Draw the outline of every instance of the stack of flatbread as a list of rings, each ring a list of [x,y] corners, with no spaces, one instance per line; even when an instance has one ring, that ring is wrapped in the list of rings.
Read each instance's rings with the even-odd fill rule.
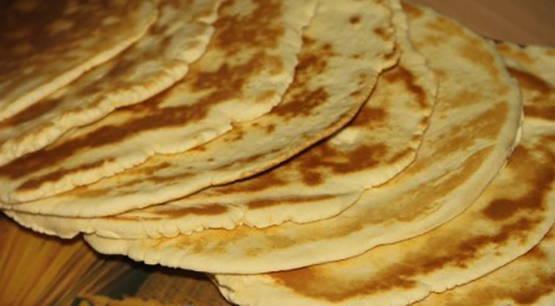
[[[127,255],[136,261],[210,273],[224,297],[240,305],[555,305],[555,156],[555,49],[490,42],[454,21],[427,8],[392,0],[232,0],[84,1],[64,0],[52,6],[33,0],[0,3],[0,94],[0,209],[15,221],[40,233],[68,238],[80,235],[99,253]]]

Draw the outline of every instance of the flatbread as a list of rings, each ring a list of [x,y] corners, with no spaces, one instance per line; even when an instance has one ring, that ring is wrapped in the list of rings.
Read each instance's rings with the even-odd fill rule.
[[[170,238],[135,240],[123,240],[103,238],[93,235],[86,235],[87,240],[98,252],[110,254],[124,254],[148,264],[157,264],[209,272],[251,274],[291,269],[356,256],[378,245],[395,242],[422,234],[452,219],[472,204],[505,163],[516,142],[521,120],[521,100],[516,82],[509,76],[493,45],[454,22],[430,10],[407,6],[413,42],[439,76],[439,90],[432,118],[415,162],[400,174],[385,185],[365,191],[359,201],[336,217],[308,224],[287,223],[266,229],[239,227],[233,230],[208,230],[198,233]]]
[[[222,292],[229,300],[241,305],[405,305],[422,299],[432,292],[440,292],[472,281],[512,261],[532,249],[551,228],[555,219],[555,127],[548,130],[525,125],[522,144],[517,147],[508,164],[488,187],[476,203],[461,215],[443,226],[417,238],[377,248],[357,257],[342,261],[291,271],[264,275],[242,276],[224,275],[216,276]],[[470,305],[485,305],[479,303]]]
[[[417,306],[469,306],[473,305],[494,306],[511,306],[524,305],[547,306],[555,305],[555,231],[553,227],[540,244],[523,256],[511,263],[471,283],[440,294],[433,294],[421,302],[413,304]]]
[[[213,31],[212,23],[216,20],[216,11],[222,0],[162,0],[159,5],[159,17],[144,36],[124,52],[101,65],[85,73],[70,85],[61,89],[0,123],[0,165],[3,165],[23,155],[40,149],[53,142],[70,129],[94,122],[111,112],[116,108],[141,102],[167,88],[182,78],[186,73],[190,64],[201,56]]]
[[[19,213],[14,215],[18,221],[39,231],[68,238],[77,235],[80,231],[112,238],[127,238],[132,239],[164,236],[168,237],[200,231],[209,228],[222,228],[231,229],[238,225],[265,227],[289,221],[304,223],[334,216],[358,200],[360,192],[367,188],[383,183],[405,168],[413,161],[422,138],[434,102],[437,86],[433,73],[426,65],[423,57],[412,48],[407,36],[407,25],[404,15],[397,14],[395,18],[398,50],[402,53],[399,65],[387,71],[379,81],[371,97],[351,123],[337,134],[307,150],[285,163],[258,176],[219,187],[209,188],[193,195],[163,204],[104,218],[69,218]],[[221,149],[213,149],[215,154],[232,155],[223,145]],[[353,13],[345,10],[339,12],[348,15]],[[369,32],[364,28],[359,26],[358,31]]]
[[[94,124],[74,130],[40,151],[26,155],[0,168],[0,201],[13,204],[39,199],[92,183],[143,163],[153,155],[183,152],[217,137],[230,130],[236,122],[252,120],[266,113],[281,100],[283,94],[291,82],[302,42],[302,30],[312,18],[317,1],[273,0],[269,1],[253,0],[236,0],[223,3],[219,12],[214,34],[203,56],[191,66],[185,78],[167,90],[144,102],[117,110]]]
[[[225,183],[256,174],[285,160],[309,146],[333,133],[348,123],[357,113],[369,96],[380,71],[395,64],[397,60],[394,51],[395,35],[382,35],[391,31],[391,13],[387,6],[378,0],[351,3],[348,7],[342,2],[331,2],[327,0],[325,4],[320,2],[317,16],[306,30],[303,49],[300,55],[300,63],[295,74],[295,79],[280,105],[259,119],[235,125],[233,130],[209,143],[181,154],[151,158],[147,163],[118,175],[58,196],[9,207],[19,211],[51,215],[91,217],[113,215],[133,209],[154,205],[185,196],[210,185]],[[353,25],[347,15],[354,13],[361,19]],[[350,28],[355,29],[349,37],[344,37],[342,33]],[[342,29],[341,33],[330,31],[330,28]]]
[[[38,0],[9,0],[0,2],[0,27],[3,31],[0,35],[0,114],[0,121],[8,118],[33,104],[79,77],[84,72],[112,58],[143,36],[151,24],[155,21],[157,12],[155,1],[87,1],[65,0],[52,3]]]

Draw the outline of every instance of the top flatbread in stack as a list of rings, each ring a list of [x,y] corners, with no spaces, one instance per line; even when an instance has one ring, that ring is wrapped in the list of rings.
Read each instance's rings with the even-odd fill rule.
[[[159,17],[143,37],[129,48],[117,56],[82,75],[68,86],[61,89],[0,123],[0,165],[3,165],[24,154],[38,150],[51,143],[70,129],[88,124],[102,118],[116,108],[144,101],[173,84],[184,76],[190,63],[197,59],[204,51],[213,30],[212,24],[216,18],[216,11],[222,0],[164,0],[159,2]]]
[[[397,39],[397,48],[401,54],[399,66],[385,72],[370,99],[351,123],[339,133],[307,150],[286,163],[255,177],[223,186],[211,188],[178,200],[105,218],[68,218],[20,213],[10,213],[18,222],[41,232],[69,238],[82,231],[112,238],[140,238],[178,235],[211,228],[222,228],[231,229],[240,224],[263,227],[290,221],[299,223],[310,222],[335,215],[356,201],[364,189],[385,182],[412,162],[419,146],[435,99],[436,83],[432,72],[426,65],[423,57],[412,48],[407,36],[407,24],[403,15],[396,14],[394,20]],[[312,28],[320,21],[331,22],[320,10],[306,33],[316,41],[322,36]],[[360,9],[352,6],[351,10],[333,10],[336,18],[342,21]],[[208,144],[207,149],[223,155],[234,155],[224,143],[218,147]],[[365,33],[369,32],[364,26],[351,29],[351,36],[355,35],[354,31]],[[369,16],[358,15],[362,22],[374,19]],[[353,50],[360,41],[352,39],[353,46],[345,49]],[[273,130],[279,133],[281,126],[277,123]],[[359,8],[364,12],[376,11],[369,8]],[[343,65],[345,74],[349,73],[348,65]],[[264,136],[273,139],[273,134]]]
[[[379,0],[351,3],[349,7],[339,2],[319,3],[318,15],[306,30],[303,47],[293,83],[285,95],[282,103],[267,114],[255,120],[236,125],[232,131],[207,144],[180,154],[154,157],[144,164],[121,174],[69,192],[45,199],[8,207],[20,211],[50,215],[91,217],[113,215],[133,209],[161,203],[185,196],[207,186],[233,181],[265,170],[288,158],[341,128],[353,118],[369,96],[380,72],[396,63],[394,48],[395,37],[392,31],[390,9]],[[335,29],[349,29],[352,36],[345,38]],[[350,23],[354,13],[358,22]]]
[[[149,264],[157,264],[197,270],[224,273],[258,273],[296,268],[355,256],[381,244],[391,243],[424,233],[458,215],[473,203],[503,165],[514,147],[521,122],[521,103],[517,85],[507,72],[493,45],[446,18],[431,11],[410,7],[410,24],[413,41],[440,78],[438,95],[430,124],[415,162],[398,176],[382,186],[365,191],[359,201],[336,217],[306,224],[286,223],[265,229],[256,229],[243,226],[230,230],[211,230],[169,238],[132,240],[110,239],[92,235],[86,236],[87,241],[100,252],[111,254],[125,254],[136,260],[142,260]]]
[[[182,152],[212,139],[230,130],[235,122],[254,119],[267,112],[281,100],[283,94],[292,80],[293,72],[301,46],[301,35],[303,27],[311,20],[316,4],[316,0],[305,1],[283,0],[259,1],[255,0],[237,0],[224,2],[219,11],[214,34],[203,56],[192,65],[186,77],[169,89],[144,102],[116,110],[100,121],[70,132],[42,150],[24,156],[0,167],[0,200],[5,203],[15,204],[46,197],[97,181],[142,163],[154,154]]]
[[[35,0],[8,0],[0,3],[0,68],[0,120],[7,119],[77,78],[84,72],[97,65],[108,60],[129,46],[141,37],[155,20],[157,9],[154,1],[88,1],[66,0],[51,2]]]

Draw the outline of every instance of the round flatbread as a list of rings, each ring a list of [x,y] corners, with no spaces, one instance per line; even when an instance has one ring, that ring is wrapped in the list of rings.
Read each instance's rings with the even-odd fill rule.
[[[287,159],[343,127],[355,116],[369,96],[381,71],[395,64],[397,60],[394,51],[395,35],[384,35],[391,31],[390,9],[378,0],[353,3],[349,6],[330,0],[319,4],[317,14],[305,33],[304,44],[293,83],[286,93],[282,102],[269,113],[255,120],[235,125],[233,130],[211,142],[181,154],[153,157],[147,163],[118,175],[72,191],[42,200],[10,206],[14,210],[48,215],[93,217],[113,215],[133,209],[150,206],[179,198],[209,186],[237,180],[263,171]],[[350,20],[354,13],[361,19],[353,25]],[[351,29],[349,38],[342,35],[347,29]],[[329,31],[330,27],[342,31]],[[377,28],[381,31],[372,31]]]
[[[35,200],[61,193],[109,177],[143,163],[153,155],[183,152],[217,137],[232,129],[234,123],[254,119],[268,112],[281,101],[283,94],[292,81],[302,43],[302,30],[312,18],[317,1],[273,0],[264,1],[246,0],[237,0],[224,2],[219,10],[214,33],[202,57],[191,66],[185,78],[165,91],[144,102],[118,109],[96,123],[71,131],[52,144],[39,151],[26,155],[0,167],[0,202],[15,204]]]
[[[200,231],[209,228],[222,228],[231,229],[238,225],[265,227],[289,221],[304,223],[334,216],[358,200],[361,191],[389,180],[413,161],[422,138],[434,102],[437,86],[433,73],[426,65],[423,57],[412,48],[407,36],[407,25],[404,15],[397,14],[394,19],[397,39],[397,49],[401,52],[400,64],[385,72],[379,81],[372,95],[352,122],[336,135],[313,146],[291,160],[260,175],[219,187],[209,188],[181,199],[105,218],[69,218],[20,213],[16,215],[19,222],[42,232],[68,238],[83,232],[113,238],[127,238],[132,239],[164,236],[168,237]],[[210,147],[214,154],[233,155],[228,146]],[[344,10],[335,18],[346,19],[359,10],[354,7],[352,11]],[[279,137],[280,128],[277,123],[274,129]],[[364,27],[358,27],[357,31],[368,32]]]
[[[515,146],[521,122],[522,108],[518,86],[508,73],[493,45],[449,19],[430,10],[407,6],[413,43],[426,58],[439,77],[439,89],[434,111],[417,157],[413,164],[385,185],[365,191],[359,201],[336,217],[307,224],[286,223],[265,229],[238,227],[232,230],[208,230],[198,233],[170,238],[131,240],[101,238],[94,235],[86,236],[87,241],[101,253],[124,254],[147,263],[211,272],[248,274],[291,269],[356,256],[378,245],[395,242],[422,234],[446,222],[461,213],[473,203],[504,164]]]
[[[155,1],[124,0],[114,1],[87,1],[65,0],[52,3],[38,0],[8,0],[0,2],[0,27],[3,31],[0,35],[0,98],[0,121],[9,118],[74,80],[86,71],[112,58],[143,36],[151,24],[155,21],[157,12]]]
[[[507,264],[532,249],[551,228],[555,219],[555,128],[538,128],[525,124],[523,142],[517,147],[508,164],[473,205],[460,216],[435,230],[413,239],[377,248],[359,256],[342,261],[273,274],[245,276],[223,275],[216,276],[222,293],[231,301],[242,305],[408,305],[420,300],[433,292],[442,292],[450,288],[471,282]],[[484,305],[480,303],[464,305]]]
[[[162,0],[159,4],[159,17],[146,34],[130,47],[110,60],[85,73],[72,83],[0,123],[0,166],[26,154],[36,151],[53,142],[69,130],[97,121],[117,108],[141,102],[167,88],[182,78],[186,73],[190,64],[201,56],[213,31],[212,23],[216,20],[216,11],[222,0]]]

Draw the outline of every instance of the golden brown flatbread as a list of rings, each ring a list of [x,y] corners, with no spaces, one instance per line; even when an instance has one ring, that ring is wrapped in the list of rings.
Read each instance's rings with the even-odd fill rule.
[[[410,31],[413,43],[428,60],[430,67],[439,75],[439,89],[434,111],[415,162],[398,176],[382,186],[365,191],[359,201],[336,217],[306,224],[286,223],[265,229],[238,227],[232,230],[211,230],[169,238],[130,240],[102,238],[94,235],[86,236],[87,241],[101,253],[124,254],[147,263],[220,273],[259,273],[291,269],[352,257],[363,253],[379,245],[395,242],[422,234],[448,221],[461,213],[473,203],[505,163],[515,145],[521,123],[522,107],[518,86],[508,73],[493,45],[449,19],[432,11],[408,6]]]
[[[338,133],[308,149],[284,164],[251,178],[218,187],[209,188],[189,196],[162,204],[103,218],[85,218],[63,217],[18,213],[16,217],[18,221],[39,231],[68,238],[81,232],[92,233],[112,238],[156,238],[162,236],[169,237],[214,228],[231,229],[238,225],[265,227],[289,221],[304,223],[334,216],[358,200],[361,191],[389,180],[413,161],[422,139],[435,98],[437,86],[433,73],[426,65],[424,58],[412,48],[407,36],[407,24],[404,16],[397,14],[394,19],[397,41],[397,48],[401,53],[400,63],[383,74],[370,98],[352,122]],[[213,155],[234,155],[234,151],[226,144],[216,147],[208,145]],[[264,135],[270,140],[279,135],[282,128],[277,121],[272,134]],[[334,14],[336,18],[345,19],[354,12],[346,11]],[[368,31],[360,26],[357,30],[364,36]],[[245,150],[249,149],[249,142],[244,142]],[[219,173],[214,171],[211,177],[217,177]],[[186,184],[189,179],[183,179],[182,184]]]

